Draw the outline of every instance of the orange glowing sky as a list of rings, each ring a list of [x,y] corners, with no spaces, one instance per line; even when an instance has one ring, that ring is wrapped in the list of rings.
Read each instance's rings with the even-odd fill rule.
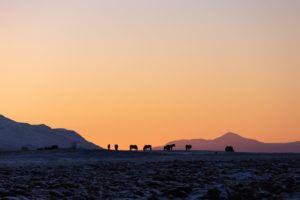
[[[244,0],[213,1],[183,0],[109,0],[105,1],[95,0],[80,1],[76,0],[0,0],[0,113],[10,118],[35,124],[44,123],[54,127],[62,127],[75,130],[91,141],[101,146],[117,143],[124,149],[131,143],[141,145],[148,143],[155,145],[160,145],[174,139],[205,138],[214,138],[228,131],[236,132],[246,137],[255,138],[263,141],[282,142],[300,140],[300,2],[296,0]]]

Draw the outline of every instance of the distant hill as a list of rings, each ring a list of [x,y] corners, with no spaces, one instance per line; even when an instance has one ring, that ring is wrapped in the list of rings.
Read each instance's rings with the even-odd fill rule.
[[[220,151],[224,151],[226,146],[234,146],[235,151],[242,152],[254,152],[277,153],[285,153],[289,152],[300,153],[300,141],[296,142],[284,143],[266,143],[262,142],[252,139],[245,138],[237,134],[229,132],[220,137],[216,138],[212,140],[199,139],[185,140],[178,140],[169,142],[168,144],[176,144],[175,150],[180,150],[185,149],[185,144],[190,144],[193,146],[193,150],[203,150]],[[162,147],[158,147],[154,149],[162,149]]]
[[[61,148],[69,148],[75,145],[77,148],[84,149],[101,149],[98,146],[86,140],[76,132],[64,129],[53,129],[45,125],[32,125],[25,123],[19,123],[0,115],[0,151],[20,150],[22,147],[26,147],[29,149],[35,149],[44,147],[48,146],[57,145]]]

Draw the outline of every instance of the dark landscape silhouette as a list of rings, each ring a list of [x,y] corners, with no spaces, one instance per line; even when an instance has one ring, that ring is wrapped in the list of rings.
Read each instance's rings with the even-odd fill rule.
[[[64,129],[52,129],[45,125],[32,125],[25,123],[19,123],[0,115],[0,150],[4,151],[17,150],[31,150],[48,148],[54,145],[58,146],[60,148],[69,148],[74,149],[78,148],[89,149],[101,149],[99,146],[87,141],[81,136],[78,133]],[[164,146],[152,148],[150,144],[144,146],[143,150],[163,150],[167,151],[178,150],[194,150],[217,151],[224,151],[226,146],[233,146],[235,151],[242,152],[280,153],[300,153],[300,142],[278,143],[266,143],[251,139],[245,138],[237,134],[229,132],[222,136],[211,140],[200,139],[182,140],[178,140],[170,142]],[[130,145],[129,150],[138,150],[138,145]],[[117,152],[119,149],[118,144],[114,144],[114,148]],[[111,149],[110,144],[107,149]]]

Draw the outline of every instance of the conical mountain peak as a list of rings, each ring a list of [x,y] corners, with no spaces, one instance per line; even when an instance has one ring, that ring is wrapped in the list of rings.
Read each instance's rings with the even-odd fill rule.
[[[215,139],[226,139],[231,138],[229,139],[234,138],[244,138],[238,134],[232,132],[228,132],[223,135]]]

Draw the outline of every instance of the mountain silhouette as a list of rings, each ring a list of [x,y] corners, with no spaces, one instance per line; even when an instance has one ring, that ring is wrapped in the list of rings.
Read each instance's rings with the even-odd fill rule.
[[[199,150],[220,151],[224,151],[226,146],[233,146],[235,151],[242,152],[251,152],[274,153],[300,153],[300,141],[287,143],[266,143],[262,142],[252,139],[246,138],[231,132],[225,134],[212,140],[199,139],[183,140],[178,140],[169,142],[166,144],[177,144],[175,149],[180,150],[184,150],[186,144],[190,144],[193,146],[192,150]],[[161,149],[161,147],[157,147],[159,148],[154,149]]]
[[[100,147],[86,140],[76,132],[64,129],[53,129],[43,124],[41,125],[32,125],[25,123],[19,123],[0,115],[0,150],[5,151],[15,150],[19,150],[23,147],[30,149],[42,148],[48,146],[57,145],[61,148],[69,148],[75,145],[77,148],[84,149],[99,149]]]

